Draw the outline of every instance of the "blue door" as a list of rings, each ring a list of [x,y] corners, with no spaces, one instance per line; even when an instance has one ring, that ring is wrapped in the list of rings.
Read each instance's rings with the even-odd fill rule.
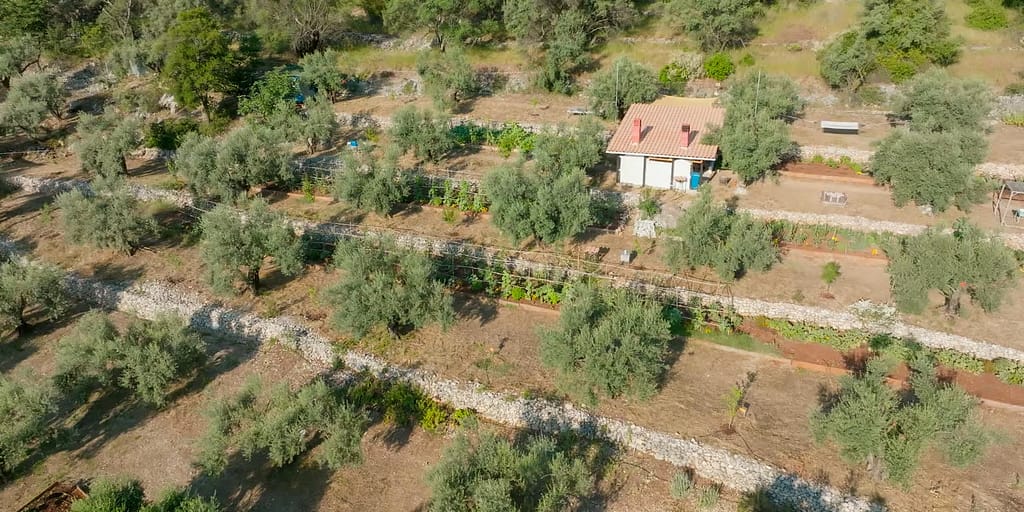
[[[692,172],[690,179],[690,189],[695,190],[699,187],[701,180],[701,174],[697,172]]]

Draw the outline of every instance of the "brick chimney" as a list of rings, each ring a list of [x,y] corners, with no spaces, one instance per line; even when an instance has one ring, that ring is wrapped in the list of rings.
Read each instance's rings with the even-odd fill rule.
[[[642,128],[642,122],[640,118],[633,119],[632,140],[632,144],[639,144],[641,140]]]
[[[684,124],[681,126],[680,137],[680,145],[683,147],[688,147],[691,142],[691,133],[689,124]]]

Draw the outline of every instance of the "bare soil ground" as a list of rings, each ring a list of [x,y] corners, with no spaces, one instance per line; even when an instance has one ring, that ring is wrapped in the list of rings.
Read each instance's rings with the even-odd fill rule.
[[[832,383],[829,377],[794,370],[754,356],[694,344],[683,348],[660,394],[649,402],[611,401],[600,404],[598,411],[665,431],[745,453],[800,474],[869,495],[879,494],[897,510],[935,510],[966,509],[971,497],[991,510],[1014,510],[1023,505],[1019,491],[1012,487],[1015,475],[1024,472],[1024,460],[1014,455],[1024,447],[1024,424],[1017,413],[987,409],[982,412],[991,426],[1004,433],[1003,444],[989,452],[981,464],[965,470],[950,469],[926,459],[923,471],[908,492],[870,481],[863,473],[839,461],[832,447],[815,447],[807,430],[806,417],[815,406],[822,386]],[[460,322],[447,334],[429,328],[401,342],[367,340],[362,347],[384,354],[395,361],[434,370],[448,377],[478,380],[495,389],[557,397],[551,374],[538,362],[536,328],[555,323],[556,313],[543,313],[537,308],[506,307],[492,301],[472,298],[459,304]],[[202,293],[207,289],[195,267],[196,251],[173,237],[131,258],[67,244],[54,228],[55,218],[45,222],[23,197],[11,197],[2,203],[6,219],[0,226],[41,258],[108,279],[166,279]],[[264,292],[259,296],[223,297],[223,302],[269,315],[291,314],[305,317],[329,333],[326,318],[330,310],[319,301],[319,294],[333,279],[331,274],[316,266],[297,279],[284,280],[272,269],[267,269]],[[725,420],[722,396],[750,370],[759,373],[751,399],[754,405],[751,416],[738,422],[736,435],[722,428]],[[818,266],[794,263],[793,272],[805,274],[794,278],[775,277],[776,282],[764,286],[774,291],[788,282],[815,282]],[[236,485],[218,496],[237,496],[246,485]],[[243,503],[268,503],[273,498],[253,497]],[[187,462],[182,462],[178,472],[188,478]]]
[[[21,505],[54,481],[85,481],[96,478],[128,476],[138,478],[153,498],[166,488],[186,486],[204,495],[214,495],[230,511],[423,511],[431,495],[425,479],[427,470],[438,461],[452,434],[431,434],[419,428],[396,432],[394,427],[377,423],[365,434],[362,445],[364,461],[361,465],[336,471],[320,468],[308,457],[282,469],[271,469],[264,460],[247,461],[235,455],[225,473],[215,478],[203,475],[192,465],[198,453],[196,444],[206,428],[204,412],[210,399],[235,393],[247,379],[257,376],[267,383],[284,382],[296,386],[314,377],[316,372],[297,354],[274,344],[257,348],[230,340],[209,338],[213,362],[195,379],[175,394],[172,403],[160,410],[153,410],[117,392],[95,397],[66,423],[71,431],[36,456],[28,473],[0,487],[0,501],[7,511]],[[608,472],[602,478],[592,505],[607,510],[668,510],[674,505],[666,489],[675,470],[668,464],[629,454],[619,454]],[[31,370],[44,377],[53,373],[56,343],[72,329],[73,317],[54,325],[41,324],[30,337],[0,341],[0,361],[5,373]],[[113,312],[115,323],[124,325],[131,317]]]

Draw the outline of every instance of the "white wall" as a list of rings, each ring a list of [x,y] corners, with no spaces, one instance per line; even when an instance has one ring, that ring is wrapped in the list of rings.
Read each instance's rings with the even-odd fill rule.
[[[692,170],[692,163],[690,160],[680,159],[674,160],[673,169],[673,187],[677,190],[681,190],[683,191],[690,190],[690,178]]]
[[[672,161],[659,161],[648,158],[646,164],[645,185],[656,188],[668,189],[672,187],[673,165]]]
[[[620,155],[619,176],[619,182],[621,183],[639,186],[644,185],[644,168],[645,158],[641,156]]]

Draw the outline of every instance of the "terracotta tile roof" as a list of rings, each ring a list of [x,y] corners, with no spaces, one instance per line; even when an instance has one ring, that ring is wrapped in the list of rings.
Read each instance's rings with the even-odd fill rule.
[[[723,124],[724,109],[710,106],[673,106],[662,104],[632,104],[609,141],[606,152],[616,154],[637,154],[651,156],[713,160],[717,158],[718,146],[700,143],[703,137],[711,126]],[[633,143],[634,119],[640,119],[642,131],[639,143]],[[691,133],[689,146],[682,145],[681,130],[683,125],[689,125]]]

